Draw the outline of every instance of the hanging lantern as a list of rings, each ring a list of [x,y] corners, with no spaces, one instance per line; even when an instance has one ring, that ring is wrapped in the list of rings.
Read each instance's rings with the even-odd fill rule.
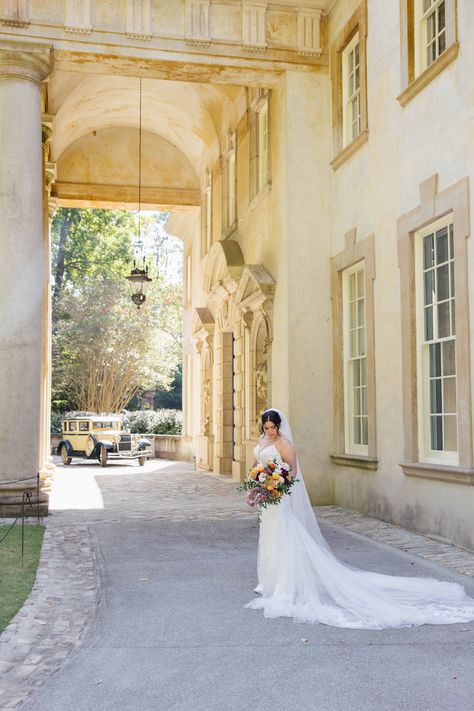
[[[152,280],[148,275],[148,267],[145,262],[145,256],[143,256],[143,264],[142,268],[136,267],[136,258],[134,261],[133,268],[130,274],[127,278],[131,289],[131,297],[133,302],[139,309],[146,299],[146,291],[149,284]],[[138,159],[138,219],[137,246],[142,248],[143,244],[141,238],[141,165],[142,143],[142,80],[140,77],[139,84],[139,136]]]
[[[133,302],[137,307],[139,309],[146,299],[146,292],[149,284],[152,280],[148,275],[148,267],[145,263],[145,258],[143,258],[143,268],[136,267],[136,263],[134,260],[134,267],[127,279],[129,282],[131,290],[131,297]]]

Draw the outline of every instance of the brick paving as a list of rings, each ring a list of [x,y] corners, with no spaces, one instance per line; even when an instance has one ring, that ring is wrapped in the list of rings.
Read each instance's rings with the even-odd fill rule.
[[[188,464],[152,460],[142,468],[122,463],[102,469],[82,462],[69,467],[59,466],[51,498],[52,515],[45,520],[46,530],[37,578],[30,597],[0,637],[0,710],[18,709],[28,696],[60,668],[86,637],[95,618],[101,590],[92,532],[92,527],[123,521],[177,521],[237,519],[256,518],[255,511],[248,509],[243,502],[243,496],[236,491],[237,484],[231,478],[197,472]],[[474,553],[335,506],[325,506],[316,508],[318,519],[439,564],[457,573],[474,577]]]

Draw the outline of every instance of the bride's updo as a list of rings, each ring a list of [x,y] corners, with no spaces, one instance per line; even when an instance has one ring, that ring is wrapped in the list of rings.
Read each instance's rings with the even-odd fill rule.
[[[281,423],[281,418],[279,414],[275,411],[270,409],[264,412],[261,419],[261,429],[262,435],[264,432],[264,426],[265,422],[269,421],[273,423],[277,428],[278,433]]]

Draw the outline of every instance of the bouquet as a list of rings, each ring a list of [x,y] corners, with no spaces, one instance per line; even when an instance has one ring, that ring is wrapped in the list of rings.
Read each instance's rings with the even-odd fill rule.
[[[290,490],[295,481],[295,477],[290,466],[283,462],[279,462],[275,459],[267,459],[264,464],[260,464],[250,469],[249,473],[239,488],[243,490],[247,491],[246,501],[249,506],[257,506],[263,509],[270,505],[279,504],[283,495],[287,493],[290,494]]]

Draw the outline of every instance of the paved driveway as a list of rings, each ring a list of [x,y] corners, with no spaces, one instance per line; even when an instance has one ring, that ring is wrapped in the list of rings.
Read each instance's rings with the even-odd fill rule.
[[[189,465],[152,461],[142,468],[122,463],[103,470],[83,463],[59,470],[52,502],[56,509],[49,523],[51,533],[82,531],[90,535],[99,585],[96,616],[89,607],[89,624],[81,644],[45,683],[29,696],[23,711],[232,711],[305,709],[331,711],[437,711],[474,709],[474,625],[431,626],[393,631],[359,631],[293,623],[289,619],[265,620],[260,612],[243,609],[244,604],[253,597],[258,529],[254,514],[246,509],[233,481],[194,472]],[[388,573],[433,576],[463,582],[474,596],[474,580],[348,530],[341,525],[322,521],[323,532],[338,556],[352,565]]]

